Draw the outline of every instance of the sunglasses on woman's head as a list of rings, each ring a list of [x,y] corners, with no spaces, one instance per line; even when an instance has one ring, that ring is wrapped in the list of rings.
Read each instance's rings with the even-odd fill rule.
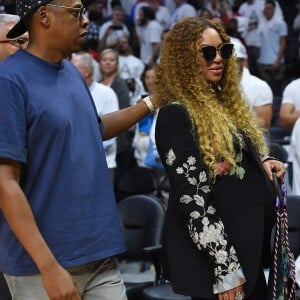
[[[201,51],[203,56],[206,61],[211,61],[215,59],[217,55],[217,51],[223,59],[229,59],[232,54],[234,45],[230,43],[224,43],[217,48],[213,46],[209,45],[201,47],[200,50]]]

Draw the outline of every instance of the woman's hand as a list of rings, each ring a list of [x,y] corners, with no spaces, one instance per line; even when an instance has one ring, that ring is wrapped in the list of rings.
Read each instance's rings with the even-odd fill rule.
[[[242,285],[230,290],[228,290],[226,291],[218,294],[218,300],[240,300],[245,299],[245,296],[244,289],[243,285]]]
[[[277,177],[278,178],[279,178],[281,184],[285,183],[284,182],[284,176],[286,172],[284,164],[280,161],[271,159],[266,159],[268,160],[263,160],[262,164],[263,164],[264,169],[271,181],[272,179],[272,172],[275,172]]]
[[[219,162],[215,163],[214,172],[216,176],[218,176],[227,175],[229,171],[232,167],[232,165],[231,163],[227,161],[222,161],[224,162]]]

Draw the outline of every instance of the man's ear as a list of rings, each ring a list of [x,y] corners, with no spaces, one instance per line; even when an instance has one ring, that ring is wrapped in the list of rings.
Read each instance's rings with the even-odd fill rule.
[[[49,27],[50,25],[49,11],[48,11],[46,6],[45,5],[40,7],[39,6],[38,13],[38,19],[45,27]]]

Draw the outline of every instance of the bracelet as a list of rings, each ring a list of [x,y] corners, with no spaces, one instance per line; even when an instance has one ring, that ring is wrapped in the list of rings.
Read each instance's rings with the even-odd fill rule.
[[[271,156],[266,156],[262,158],[261,161],[263,163],[269,160],[274,160],[278,161],[280,160],[276,158]]]
[[[151,113],[155,111],[155,108],[151,100],[151,96],[148,96],[142,99],[142,100],[146,105]]]

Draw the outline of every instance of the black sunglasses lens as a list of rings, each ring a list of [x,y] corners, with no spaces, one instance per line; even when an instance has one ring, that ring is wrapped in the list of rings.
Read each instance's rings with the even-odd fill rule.
[[[232,54],[233,48],[233,44],[223,44],[220,49],[220,53],[222,58],[225,59],[229,59]]]
[[[202,53],[205,60],[208,61],[212,61],[216,56],[216,48],[212,46],[206,46],[202,48],[201,49]]]
[[[86,10],[85,6],[84,8],[83,6],[80,11],[80,13],[79,18],[82,19],[85,14]]]

